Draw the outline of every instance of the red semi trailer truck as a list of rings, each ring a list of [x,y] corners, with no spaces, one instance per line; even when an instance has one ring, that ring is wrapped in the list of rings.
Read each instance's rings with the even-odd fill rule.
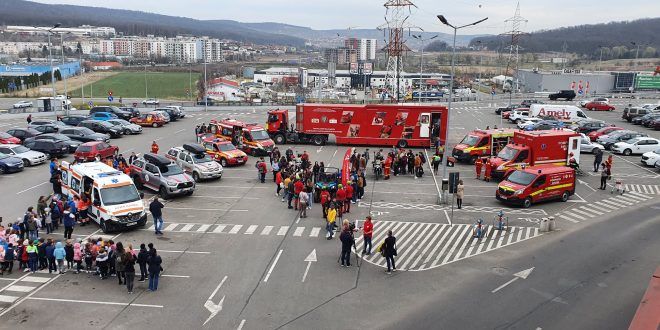
[[[396,146],[403,148],[410,147],[431,147],[435,141],[440,140],[440,145],[444,145],[444,135],[447,125],[447,107],[435,105],[393,104],[355,105],[321,104],[298,104],[296,108],[295,125],[289,122],[288,110],[277,109],[268,112],[267,131],[276,144],[293,143],[311,143],[317,145],[324,145],[328,140],[330,135],[334,135],[337,144],[354,145]]]

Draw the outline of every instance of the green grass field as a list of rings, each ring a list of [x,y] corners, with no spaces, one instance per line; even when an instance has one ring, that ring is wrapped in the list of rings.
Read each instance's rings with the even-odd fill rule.
[[[84,87],[85,97],[90,97],[90,93],[93,97],[106,97],[108,91],[112,91],[115,98],[145,98],[145,72],[123,72],[98,81],[92,84],[89,84]],[[171,99],[178,99],[187,100],[186,90],[190,88],[190,78],[189,73],[181,72],[166,73],[152,72],[147,72],[146,77],[148,98]],[[192,86],[193,98],[195,95],[197,74],[193,73],[192,78]],[[70,93],[74,97],[81,97],[81,89],[77,89]]]

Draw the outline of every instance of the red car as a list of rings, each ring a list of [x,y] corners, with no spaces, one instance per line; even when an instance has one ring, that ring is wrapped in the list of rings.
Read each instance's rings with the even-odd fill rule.
[[[600,136],[609,134],[614,131],[621,130],[624,128],[612,126],[607,126],[609,127],[604,127],[592,132],[588,133],[587,135],[592,142],[595,142]]]
[[[599,101],[594,101],[587,103],[584,107],[589,110],[606,111],[611,111],[615,110],[615,107],[605,102]]]
[[[94,141],[81,144],[77,149],[74,154],[74,158],[78,161],[94,161],[97,155],[101,160],[114,156],[118,153],[118,147],[110,145],[108,143],[101,141]]]
[[[166,122],[164,119],[159,116],[155,114],[148,113],[146,114],[141,114],[137,117],[131,118],[130,121],[131,123],[136,124],[141,126],[152,127],[159,127],[163,126]]]
[[[505,111],[501,113],[502,118],[505,119],[509,119],[510,115],[511,115],[511,111]]]
[[[5,132],[0,132],[0,144],[21,144],[21,140]]]

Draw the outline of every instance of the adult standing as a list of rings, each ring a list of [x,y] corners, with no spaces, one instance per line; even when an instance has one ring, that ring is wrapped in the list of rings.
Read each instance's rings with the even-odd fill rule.
[[[129,294],[133,294],[133,287],[135,275],[135,259],[131,251],[127,251],[121,257],[123,264],[124,270],[124,274],[126,286]]]
[[[263,157],[261,157],[259,163],[258,161],[257,166],[259,174],[259,178],[261,183],[265,183],[265,178],[267,171],[267,166]]]
[[[30,240],[28,240],[29,245],[26,248],[26,253],[27,251],[29,270],[33,273],[35,273],[37,269],[38,256],[37,247],[35,244],[36,241]]]
[[[458,209],[461,209],[464,195],[464,184],[462,180],[459,180],[456,190],[457,206]]]
[[[593,164],[594,172],[598,172],[598,170],[602,162],[603,154],[604,154],[602,150],[598,148],[595,154],[594,162]]]
[[[76,221],[74,213],[70,213],[65,216],[63,220],[64,230],[64,239],[71,239],[71,238]]]
[[[33,115],[29,114],[26,119],[28,125],[31,124],[32,120],[32,116]]]
[[[159,150],[159,145],[155,142],[157,141],[153,141],[151,147],[151,151],[153,154],[157,154]]]
[[[602,163],[602,169],[601,174],[600,185],[599,189],[604,190],[606,190],[607,186],[607,181],[611,175],[610,169],[609,169],[605,163]]]
[[[49,169],[51,177],[52,176],[59,170],[59,166],[58,159],[55,157],[53,157],[50,162],[49,165]]]
[[[116,246],[115,255],[116,255],[115,260],[115,269],[116,275],[118,279],[118,284],[121,285],[123,284],[122,280],[125,279],[125,258],[126,252],[121,242],[117,242],[115,248]]]
[[[137,263],[139,264],[140,270],[140,277],[139,282],[143,282],[148,275],[147,269],[147,265],[149,254],[144,243],[140,244],[140,249],[137,256]]]
[[[385,240],[382,247],[384,256],[385,256],[387,264],[387,274],[391,274],[391,271],[396,271],[394,256],[397,256],[396,243],[396,239],[393,233],[390,229],[387,234],[388,237]]]
[[[367,216],[363,227],[363,238],[364,244],[362,254],[365,254],[370,255],[371,253],[372,243],[373,227],[372,218],[371,216]]]
[[[307,207],[309,203],[310,198],[308,193],[307,193],[305,189],[303,189],[299,194],[300,207],[299,208],[299,217],[301,218],[305,218],[307,217],[306,210],[307,212]]]
[[[153,292],[157,290],[158,286],[158,282],[160,273],[163,270],[161,266],[162,262],[161,257],[157,254],[157,250],[155,248],[151,250],[151,254],[149,257],[148,265],[149,277],[149,290]]]
[[[334,226],[336,219],[337,213],[336,209],[334,205],[330,204],[330,205],[327,212],[326,222],[327,238],[329,240],[333,238],[334,230]]]
[[[351,267],[350,260],[350,250],[354,243],[354,239],[351,232],[350,227],[342,227],[342,231],[340,235],[341,246],[341,265],[347,267]]]
[[[149,206],[149,210],[153,216],[155,232],[156,235],[162,235],[163,220],[162,215],[162,210],[165,206],[160,202],[158,197],[154,197],[153,201],[151,202]]]
[[[475,162],[476,179],[479,180],[481,175],[481,171],[483,164],[483,162],[481,158],[479,157],[478,156]]]
[[[53,194],[59,196],[63,195],[62,194],[61,177],[61,173],[58,169],[52,175],[50,179],[50,183],[52,184]]]

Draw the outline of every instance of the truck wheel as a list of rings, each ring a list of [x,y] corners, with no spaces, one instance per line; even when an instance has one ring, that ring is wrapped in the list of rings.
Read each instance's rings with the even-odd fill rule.
[[[286,142],[286,140],[283,134],[278,134],[274,136],[274,142],[277,144],[285,144]]]
[[[397,142],[397,146],[400,148],[404,149],[407,148],[408,144],[407,141],[402,139]]]
[[[625,149],[623,152],[623,155],[626,156],[630,156],[632,153],[633,152],[629,149]]]
[[[225,158],[221,158],[220,163],[223,168],[227,166],[227,160]]]
[[[166,199],[168,199],[169,196],[167,192],[165,187],[161,187],[159,190],[159,194],[161,198]]]
[[[523,206],[524,208],[528,208],[532,205],[532,201],[530,197],[527,197],[523,202]]]
[[[104,220],[102,219],[101,218],[99,225],[100,225],[100,229],[105,233],[109,233],[108,227],[107,226]]]
[[[324,136],[320,135],[315,135],[312,139],[313,144],[317,146],[321,146],[325,144],[326,140]]]
[[[560,201],[565,202],[569,199],[569,195],[568,191],[566,191],[562,194],[561,199],[562,200]]]

